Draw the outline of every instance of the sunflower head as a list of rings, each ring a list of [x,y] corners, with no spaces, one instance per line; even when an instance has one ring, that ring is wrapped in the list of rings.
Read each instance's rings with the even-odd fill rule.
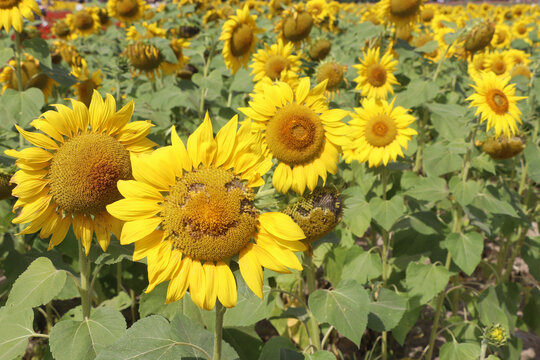
[[[431,22],[435,14],[435,9],[434,11],[433,7],[425,7],[421,14],[422,21],[426,23],[427,23]]]
[[[59,38],[61,39],[65,39],[69,37],[71,33],[71,29],[67,23],[64,19],[61,19],[56,21],[54,26],[52,30],[55,35]]]
[[[151,72],[157,69],[163,61],[163,56],[158,48],[153,45],[145,44],[141,42],[136,42],[138,43],[128,45],[126,49],[125,48],[125,53],[131,64],[134,68],[138,70],[147,72]]]
[[[0,29],[3,27],[8,33],[12,25],[19,34],[23,31],[23,17],[33,21],[34,19],[34,13],[41,17],[41,12],[37,3],[35,0],[0,0]]]
[[[390,5],[391,3],[391,10],[392,15],[399,17],[407,17],[416,14],[419,10],[422,4],[422,0],[391,0]]]
[[[313,24],[313,17],[309,12],[305,11],[299,12],[294,12],[286,17],[283,22],[283,36],[287,41],[294,42],[299,42],[307,38],[311,31]]]
[[[361,90],[363,96],[372,97],[383,99],[387,99],[388,93],[393,93],[392,85],[397,84],[397,80],[393,74],[397,67],[398,62],[392,56],[390,52],[388,52],[381,57],[379,48],[371,49],[364,53],[360,64],[354,66],[358,71],[358,76],[355,80],[357,83],[356,89]]]
[[[495,27],[494,23],[489,21],[476,25],[466,37],[464,45],[465,50],[469,52],[474,53],[482,50],[488,46],[491,42],[493,38],[495,31]]]
[[[309,51],[309,55],[312,60],[319,61],[323,60],[327,57],[330,52],[332,44],[331,40],[325,39],[319,39],[312,43]]]
[[[147,8],[147,6],[144,0],[108,0],[107,7],[109,15],[114,17],[121,21],[128,23],[131,23],[138,20],[142,18]]]
[[[521,137],[517,136],[507,137],[501,136],[503,137],[492,137],[488,139],[482,143],[482,150],[486,153],[492,158],[498,160],[508,159],[516,156],[520,154],[525,148],[525,140]]]
[[[94,25],[94,20],[91,13],[85,10],[80,10],[73,14],[73,23],[75,28],[79,30],[87,30],[91,29]]]
[[[316,73],[316,77],[317,83],[321,83],[326,79],[327,83],[326,89],[329,91],[333,91],[337,90],[339,86],[344,79],[344,73],[346,70],[346,66],[343,66],[335,62],[327,62],[318,66]]]

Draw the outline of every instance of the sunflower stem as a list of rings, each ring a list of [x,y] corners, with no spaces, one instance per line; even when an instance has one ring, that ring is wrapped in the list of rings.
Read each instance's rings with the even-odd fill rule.
[[[468,148],[464,158],[463,164],[462,181],[466,182],[471,164],[471,157],[472,151],[475,145],[475,139],[478,127],[479,126],[475,125],[469,139],[470,144],[469,148]]]
[[[21,37],[20,33],[14,30],[15,36],[15,54],[16,66],[17,76],[18,92],[24,92],[24,86],[22,80],[22,69],[21,64],[22,54]],[[19,133],[19,146],[22,148],[24,145],[24,137]],[[22,124],[22,107],[19,113],[19,124]]]
[[[210,69],[210,65],[215,52],[216,47],[217,43],[218,42],[214,41],[210,49],[207,59],[205,60],[205,64],[203,72],[203,79],[206,79],[208,75]],[[208,89],[203,86],[201,86],[201,95],[199,112],[199,116],[202,117],[204,114],[205,101],[205,97]],[[204,61],[204,57],[203,55],[203,59]]]
[[[383,286],[386,286],[388,278],[388,261],[389,241],[389,237],[388,233],[385,229],[381,229],[381,233],[383,240],[382,259],[382,272]],[[387,196],[388,174],[389,176],[388,170],[386,166],[383,166],[381,174],[382,190],[382,194],[383,200],[387,201]],[[388,357],[387,352],[387,332],[383,330],[381,339],[382,339],[381,345],[382,359],[387,360]]]
[[[220,302],[221,301],[217,300],[215,309],[215,313],[216,317],[215,318],[214,341],[214,345],[213,360],[220,360],[221,358],[222,341],[223,323],[224,316],[226,309]]]
[[[89,318],[91,309],[91,306],[89,288],[90,264],[83,247],[81,241],[78,242],[79,254],[80,278],[80,283],[79,290],[81,297],[81,302],[83,314],[83,318]]]
[[[316,270],[313,264],[312,257],[305,255],[303,265],[306,275],[306,280],[308,291],[306,301],[306,305],[308,303],[307,298],[317,289],[316,285],[316,281],[315,274]],[[320,337],[320,330],[319,325],[317,321],[313,315],[311,315],[308,320],[309,336],[311,343],[313,352],[319,350],[321,346]]]

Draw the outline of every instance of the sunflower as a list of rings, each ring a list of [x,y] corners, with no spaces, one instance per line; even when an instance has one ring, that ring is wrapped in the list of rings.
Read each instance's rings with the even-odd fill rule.
[[[511,70],[512,66],[512,59],[506,51],[501,52],[497,52],[491,53],[486,56],[485,63],[486,71],[492,72],[496,74],[497,76],[501,76],[508,75]]]
[[[358,77],[353,80],[357,83],[356,89],[361,91],[362,96],[373,97],[383,99],[387,99],[388,93],[393,94],[392,84],[393,85],[398,83],[393,73],[396,69],[398,61],[393,58],[390,52],[388,52],[381,58],[379,48],[373,48],[363,53],[363,58],[360,64],[354,65],[352,66],[357,69]]]
[[[132,23],[142,18],[148,6],[144,0],[108,0],[107,7],[109,15],[123,22],[128,23]]]
[[[286,81],[290,79],[297,79],[298,75],[301,71],[301,65],[300,56],[293,54],[294,50],[294,45],[291,43],[284,44],[282,40],[278,39],[277,44],[273,44],[269,46],[265,44],[265,49],[259,49],[253,57],[253,62],[249,65],[253,69],[251,73],[254,77],[253,81],[257,82],[266,77],[273,81]]]
[[[514,39],[522,39],[528,43],[529,43],[530,45],[531,41],[529,38],[529,34],[532,30],[533,28],[532,26],[536,20],[536,19],[532,20],[529,18],[522,18],[522,19],[515,21],[512,26],[512,32]]]
[[[350,135],[352,140],[343,150],[345,162],[350,163],[353,159],[362,162],[368,161],[369,167],[378,166],[382,163],[386,166],[389,161],[396,161],[398,155],[403,157],[402,148],[407,148],[412,136],[417,134],[417,131],[409,127],[415,120],[414,116],[410,115],[408,110],[400,106],[394,107],[395,98],[390,104],[385,100],[371,98],[363,99],[362,108],[355,108],[355,113],[351,114],[352,119],[349,123],[352,129]]]
[[[316,69],[315,74],[316,82],[319,84],[323,82],[323,81],[327,81],[326,92],[330,99],[332,99],[337,91],[339,93],[339,88],[342,82],[346,81],[344,75],[347,69],[347,66],[338,63],[334,61],[328,61],[319,64]]]
[[[129,123],[134,106],[132,101],[117,112],[114,98],[108,94],[105,101],[95,90],[89,109],[80,101],[71,100],[73,109],[61,104],[56,105],[57,111],[49,110],[30,124],[44,133],[26,131],[16,125],[17,129],[25,139],[35,146],[18,151],[14,150],[5,150],[6,155],[17,158],[16,164],[20,170],[16,172],[11,181],[18,185],[13,191],[13,195],[19,198],[13,209],[23,208],[13,220],[15,224],[30,223],[20,234],[40,232],[41,239],[52,235],[49,244],[49,249],[61,243],[72,224],[74,233],[81,241],[88,255],[94,231],[100,247],[105,251],[110,241],[111,230],[119,237],[121,223],[106,212],[105,206],[121,198],[115,183],[120,179],[128,180],[132,178],[130,154],[140,153],[151,150],[156,144],[146,138],[152,125],[149,121],[137,121]]]
[[[424,0],[381,0],[377,5],[379,8],[379,17],[384,20],[386,24],[390,23],[395,24],[396,27],[408,27],[418,22],[423,9]]]
[[[76,38],[76,35],[71,32],[71,29],[69,25],[66,21],[65,19],[58,19],[54,24],[52,28],[52,32],[58,39],[65,40],[70,40]]]
[[[313,192],[320,176],[325,183],[327,173],[336,174],[341,145],[347,143],[347,127],[341,120],[347,115],[346,111],[338,109],[329,110],[327,101],[324,95],[326,80],[310,90],[310,78],[301,78],[295,92],[288,83],[280,82],[273,84],[262,84],[262,92],[252,94],[253,100],[249,102],[250,107],[238,109],[254,122],[254,131],[262,133],[262,145],[267,157],[277,159],[278,164],[273,175],[273,185],[280,193],[285,193],[290,189],[300,194],[304,192],[306,187]]]
[[[33,21],[34,19],[34,13],[41,17],[41,12],[37,3],[35,0],[0,0],[0,29],[3,27],[8,33],[12,25],[17,33],[21,33],[23,29],[23,17]]]
[[[224,41],[223,49],[222,51],[227,69],[232,69],[233,75],[242,66],[246,67],[249,60],[250,56],[254,49],[257,42],[257,38],[256,34],[264,30],[257,28],[256,21],[257,16],[249,14],[249,10],[248,6],[244,6],[243,10],[237,9],[236,14],[230,17],[223,25],[221,35],[219,39]]]
[[[145,292],[151,292],[159,283],[169,280],[166,303],[181,299],[189,287],[192,300],[201,308],[211,310],[218,299],[226,307],[235,307],[237,298],[236,280],[230,268],[231,261],[238,262],[241,274],[248,286],[258,297],[262,298],[263,267],[287,274],[289,268],[301,270],[301,266],[294,252],[306,250],[303,231],[285,214],[271,212],[261,213],[254,205],[255,192],[251,188],[264,185],[262,177],[273,164],[262,155],[257,135],[252,133],[251,124],[246,121],[237,132],[237,116],[230,120],[214,137],[209,115],[188,139],[186,148],[173,126],[171,135],[172,146],[161,148],[148,155],[132,158],[133,180],[118,182],[118,189],[125,198],[107,206],[109,213],[125,222],[120,240],[123,245],[135,242],[134,261],[147,257],[149,285]]]
[[[468,66],[468,73],[471,78],[473,78],[480,75],[481,72],[486,71],[486,60],[487,54],[485,53],[478,53],[473,55],[472,59],[470,59]]]
[[[496,23],[495,33],[492,40],[491,45],[492,47],[502,49],[508,48],[512,40],[512,34],[511,29],[508,25],[503,22]]]
[[[21,64],[22,79],[23,89],[26,89],[34,87],[40,89],[43,93],[46,102],[51,95],[53,90],[53,87],[56,82],[42,71],[39,61],[29,54],[25,53],[24,55],[25,59]],[[6,65],[0,74],[0,83],[2,83],[2,93],[9,88],[18,90],[18,84],[16,66],[16,60],[10,60],[7,67]]]
[[[79,36],[87,36],[99,32],[101,27],[99,17],[96,12],[84,10],[80,10],[72,14],[68,14],[66,17],[66,22],[70,27],[71,33],[75,34]]]
[[[154,80],[156,73],[159,77],[161,68],[160,67],[164,60],[164,56],[156,46],[138,41],[138,42],[128,45],[124,51],[124,54],[128,59],[133,68],[135,69],[134,74],[138,75],[144,72],[149,79]]]
[[[292,8],[284,10],[282,13],[282,18],[276,25],[275,30],[280,33],[280,37],[285,43],[289,42],[293,42],[297,47],[301,45],[302,42],[309,41],[309,37],[314,23],[313,17],[309,12],[305,10],[305,5],[302,3],[296,3]]]
[[[89,107],[91,102],[93,91],[99,88],[102,83],[102,74],[100,69],[96,70],[90,75],[88,70],[87,63],[82,57],[79,64],[72,64],[72,75],[79,81],[74,85],[75,89],[75,95],[77,96],[78,100],[82,102],[85,106]]]
[[[525,97],[515,96],[515,84],[508,84],[510,80],[510,76],[497,76],[496,74],[486,72],[475,78],[474,77],[475,85],[471,85],[476,92],[467,99],[471,102],[470,107],[477,107],[476,115],[481,114],[481,122],[487,121],[487,131],[495,127],[496,138],[503,134],[510,137],[518,132],[516,121],[521,123],[521,112],[516,105],[517,101],[527,98]]]

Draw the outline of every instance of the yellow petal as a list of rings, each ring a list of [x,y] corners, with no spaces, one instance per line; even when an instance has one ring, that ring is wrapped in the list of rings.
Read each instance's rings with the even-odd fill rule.
[[[270,253],[264,248],[255,244],[252,249],[260,264],[264,267],[276,272],[285,273],[291,273],[288,269]]]
[[[226,162],[228,158],[232,155],[236,141],[236,133],[238,122],[238,116],[236,115],[225,125],[222,127],[216,136],[217,150],[216,156],[215,167],[220,166]]]
[[[176,159],[176,162],[181,169],[188,171],[192,171],[192,163],[190,159],[185,146],[183,142],[178,135],[176,130],[173,125],[171,132],[171,141],[174,155]],[[179,174],[176,175],[181,175],[181,173]]]
[[[252,248],[254,244],[250,243],[243,249],[241,251],[239,255],[239,265],[241,274],[249,288],[260,298],[263,298],[262,288],[263,278],[263,273],[262,268],[257,258],[253,253]]]
[[[118,219],[125,221],[131,221],[145,219],[152,217],[161,211],[161,206],[154,201],[141,199],[123,199],[111,204],[107,205],[107,210],[110,214]]]
[[[126,198],[133,198],[153,200],[160,202],[164,200],[163,197],[159,191],[150,185],[140,182],[133,180],[121,180],[117,182],[117,187],[120,193]]]
[[[131,221],[127,222],[123,225],[120,241],[121,245],[126,245],[140,240],[148,235],[153,232],[162,221],[161,217],[151,217],[153,218]]]
[[[147,235],[135,243],[135,248],[133,256],[133,261],[138,261],[150,255],[157,251],[158,251],[163,239],[163,232],[160,230],[156,230],[151,233]]]
[[[189,275],[189,286],[191,298],[194,303],[201,308],[204,308],[205,295],[206,291],[206,282],[205,273],[202,265],[199,260],[193,260],[191,268]]]
[[[266,233],[283,240],[294,241],[305,239],[305,236],[301,228],[286,214],[278,212],[268,212],[260,215],[259,220],[261,228],[260,231]]]
[[[32,144],[42,148],[55,150],[59,148],[58,144],[54,140],[43,134],[31,132],[26,131],[17,125],[15,125],[16,128],[23,137]]]
[[[45,196],[40,198],[24,206],[20,214],[15,218],[11,221],[15,224],[20,224],[29,222],[39,217],[42,213],[46,211],[53,196]]]
[[[218,285],[215,278],[216,274],[216,265],[212,262],[206,261],[203,265],[205,275],[206,283],[206,287],[204,305],[204,309],[209,310],[209,311],[213,309],[215,305],[217,294],[217,287]]]
[[[91,243],[94,231],[92,219],[84,215],[76,215],[73,219],[73,227],[76,238],[81,241],[82,244],[85,249],[85,254],[88,255],[91,247]]]
[[[62,242],[65,238],[72,222],[71,216],[67,216],[58,222],[54,230],[48,246],[48,250],[50,250],[55,246],[56,246]]]
[[[186,256],[181,262],[179,267],[177,269],[172,275],[167,292],[166,303],[174,302],[182,298],[185,294],[189,285],[189,276],[191,268],[192,259]]]
[[[296,103],[301,104],[303,103],[310,90],[310,81],[308,77],[303,77],[305,78],[300,79],[298,86],[296,90]]]
[[[216,264],[216,271],[217,293],[219,300],[224,307],[230,308],[236,306],[237,300],[237,287],[235,278],[233,274],[228,265],[221,261]]]
[[[209,166],[213,162],[216,150],[216,144],[213,135],[212,125],[208,113],[206,113],[205,118],[203,122],[188,139],[187,144],[187,148],[189,155],[192,160],[194,168],[195,167],[202,163],[205,166]]]

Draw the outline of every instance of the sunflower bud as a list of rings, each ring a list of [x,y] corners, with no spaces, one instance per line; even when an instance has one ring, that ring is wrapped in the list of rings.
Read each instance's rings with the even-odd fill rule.
[[[483,336],[487,343],[493,346],[497,346],[498,347],[506,345],[508,339],[508,335],[505,328],[500,324],[494,324],[489,326],[484,330],[484,334]]]
[[[283,29],[283,35],[287,41],[298,42],[303,40],[307,38],[311,31],[313,24],[313,19],[310,13],[304,11],[292,14],[284,20]]]
[[[435,14],[434,9],[430,7],[427,7],[422,11],[421,16],[423,22],[431,22]]]
[[[329,53],[331,49],[332,43],[330,40],[324,39],[320,39],[312,43],[309,53],[310,58],[315,61],[320,61],[326,58]]]
[[[474,27],[471,31],[467,36],[465,40],[464,49],[470,52],[474,53],[482,50],[491,43],[493,37],[495,32],[495,25],[488,21],[489,22],[482,23]]]
[[[160,51],[156,46],[144,44],[139,42],[139,43],[128,45],[125,51],[125,53],[130,62],[132,66],[138,70],[147,71],[151,71],[156,70],[163,61],[163,57]]]
[[[14,184],[10,184],[10,180],[12,176],[12,174],[7,173],[0,170],[0,200],[8,199],[12,196],[11,193],[13,189],[15,186]]]
[[[283,212],[291,217],[302,229],[306,237],[306,242],[310,243],[321,238],[332,231],[340,222],[342,218],[343,208],[343,204],[339,192],[333,188],[317,188],[314,192],[300,199],[296,202],[286,208]]]
[[[482,150],[488,154],[492,158],[498,160],[508,159],[513,157],[521,153],[525,148],[525,142],[522,138],[517,136],[511,137],[502,136],[498,138],[492,137],[485,141],[482,145]]]

